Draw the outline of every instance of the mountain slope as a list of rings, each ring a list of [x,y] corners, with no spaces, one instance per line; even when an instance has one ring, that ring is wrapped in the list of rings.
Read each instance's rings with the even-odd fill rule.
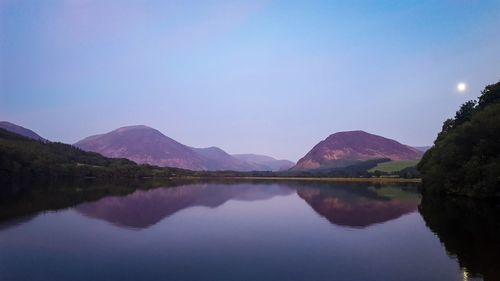
[[[247,171],[257,170],[260,168],[257,166],[249,163],[236,158],[217,147],[209,147],[207,148],[191,148],[194,152],[198,154],[204,161],[204,163],[208,170],[224,170]]]
[[[119,158],[125,158],[140,164],[149,164],[164,167],[174,167],[195,170],[207,170],[214,171],[225,170],[242,171],[267,170],[262,167],[236,158],[217,147],[199,148],[190,147],[180,143],[166,136],[157,130],[143,125],[139,125],[120,128],[105,134],[90,136],[74,144],[83,150],[96,152],[108,157]]]
[[[19,135],[32,139],[42,141],[48,141],[33,131],[18,125],[5,121],[0,121],[0,128],[1,128]]]
[[[372,159],[376,159],[387,158],[393,160],[415,160],[421,158],[422,152],[416,149],[393,140],[362,131],[348,131],[334,133],[324,140],[320,142],[302,158],[298,162],[291,170],[305,170],[322,168],[327,167],[343,167],[351,165],[359,161],[364,161]]]
[[[275,171],[279,171],[286,170],[290,168],[295,164],[291,161],[287,160],[278,160],[272,157],[264,155],[252,154],[235,154],[231,156],[244,161],[257,167],[255,170]]]
[[[8,190],[12,185],[16,189],[16,183],[28,184],[28,187],[34,189],[39,188],[39,184],[29,184],[30,183],[39,183],[43,181],[56,181],[62,179],[73,179],[86,177],[112,179],[127,179],[153,176],[154,174],[166,176],[171,176],[170,172],[177,173],[177,170],[167,169],[158,170],[153,167],[140,166],[126,159],[110,159],[96,153],[83,151],[73,146],[66,144],[54,142],[43,142],[31,139],[8,131],[0,128],[0,192]]]
[[[205,170],[208,168],[202,158],[189,147],[182,144],[166,136],[157,130],[143,125],[129,126],[120,128],[105,134],[97,135],[88,137],[74,144],[76,146],[84,150],[96,152],[108,157],[117,158],[125,158],[140,164],[148,164],[166,167],[175,167],[194,170]]]

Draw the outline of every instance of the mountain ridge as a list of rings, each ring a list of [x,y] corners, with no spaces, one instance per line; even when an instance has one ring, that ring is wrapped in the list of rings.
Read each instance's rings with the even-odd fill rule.
[[[117,158],[125,158],[133,161],[139,164],[147,164],[165,167],[173,167],[194,170],[221,171],[225,170],[240,171],[256,171],[279,170],[283,166],[288,168],[289,163],[284,160],[277,160],[271,157],[260,155],[269,161],[265,164],[247,161],[236,156],[230,154],[218,147],[214,146],[203,148],[197,148],[188,146],[176,141],[165,135],[158,130],[144,125],[133,125],[118,128],[107,133],[94,135],[85,138],[75,143],[75,146],[87,151],[96,152],[108,157]]]
[[[326,167],[344,167],[360,161],[375,159],[387,158],[393,160],[417,160],[422,156],[422,152],[410,146],[402,144],[394,140],[365,132],[361,130],[355,130],[353,131],[347,131],[337,132],[328,136],[328,137],[317,144],[303,157],[296,164],[291,170],[305,170],[316,169]]]
[[[93,135],[76,142],[74,145],[86,151],[96,152],[108,157],[117,158],[126,158],[140,164],[146,164],[155,165],[163,167],[174,167],[195,170],[206,170],[206,166],[203,159],[188,147],[174,140],[155,129],[144,125],[133,125],[119,128],[104,134]]]
[[[16,124],[6,121],[0,121],[0,128],[4,129],[11,132],[36,140],[45,142],[49,140],[42,137],[35,132],[31,130]]]
[[[287,170],[292,167],[295,163],[289,160],[283,159],[276,159],[270,156],[257,154],[246,153],[248,154],[233,154],[232,156],[260,167],[264,170],[275,171],[282,171]]]

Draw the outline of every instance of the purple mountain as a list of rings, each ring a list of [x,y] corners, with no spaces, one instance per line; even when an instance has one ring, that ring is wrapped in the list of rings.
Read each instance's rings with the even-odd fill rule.
[[[204,160],[190,148],[166,136],[157,130],[143,125],[123,127],[107,133],[88,137],[74,144],[76,146],[84,150],[96,152],[108,157],[117,158],[126,158],[140,164],[148,164],[166,167],[175,167],[194,170],[205,170],[208,168],[205,164]]]
[[[287,160],[278,160],[272,157],[264,155],[252,154],[233,154],[232,156],[236,158],[251,164],[255,166],[255,170],[274,171],[279,171],[288,170],[296,164],[294,162]]]
[[[217,147],[210,147],[206,148],[192,148],[192,150],[200,156],[204,161],[207,170],[226,170],[243,171],[247,171],[258,170],[258,167],[246,162],[236,158]]]
[[[157,130],[143,125],[120,128],[105,134],[96,135],[88,137],[74,144],[76,146],[84,150],[96,152],[108,157],[119,158],[126,158],[140,164],[148,164],[166,167],[175,167],[193,170],[228,170],[241,171],[264,170],[274,170],[273,165],[279,165],[275,163],[271,165],[263,165],[235,157],[227,153],[218,147],[198,148],[189,147],[174,140],[166,136]],[[288,163],[283,163],[279,162],[285,167]],[[275,159],[268,157],[270,159],[276,161]]]
[[[298,162],[292,169],[295,170],[302,170],[315,169],[327,167],[340,167],[349,165],[358,161],[364,161],[372,159],[384,158],[388,158],[392,160],[417,160],[422,156],[423,152],[409,146],[400,143],[394,140],[372,134],[362,131],[347,131],[335,133],[319,143],[302,158]]]

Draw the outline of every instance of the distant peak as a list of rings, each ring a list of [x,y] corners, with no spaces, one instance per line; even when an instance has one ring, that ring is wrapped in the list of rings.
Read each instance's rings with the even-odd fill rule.
[[[33,131],[24,127],[18,125],[7,121],[0,121],[0,128],[4,129],[13,133],[14,133],[33,139],[43,141],[48,141],[39,135]]]

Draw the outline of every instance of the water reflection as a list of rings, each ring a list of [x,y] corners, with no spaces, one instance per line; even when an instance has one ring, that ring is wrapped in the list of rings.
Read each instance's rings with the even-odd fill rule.
[[[115,196],[103,198],[95,202],[81,204],[75,208],[79,212],[87,216],[104,220],[116,225],[128,228],[147,228],[172,215],[179,211],[190,207],[199,206],[215,208],[230,200],[254,201],[267,199],[281,195],[287,195],[293,192],[290,188],[280,185],[250,184],[193,184],[172,188],[158,188],[146,191],[142,190],[137,191],[124,197]]]
[[[346,184],[342,185],[320,184],[298,184],[294,183],[282,184],[262,184],[249,183],[245,184],[199,184],[187,185],[174,188],[160,188],[144,191],[137,191],[124,197],[107,197],[94,202],[83,204],[75,208],[81,213],[89,217],[101,219],[116,225],[128,228],[147,228],[183,209],[196,206],[203,206],[215,208],[230,200],[254,201],[267,199],[277,196],[295,193],[312,207],[314,211],[323,216],[331,223],[342,226],[361,228],[395,219],[402,215],[416,210],[419,200],[418,195],[414,192],[403,191],[400,187],[391,187],[375,188],[368,184]]]
[[[463,269],[464,275],[464,280],[473,280],[471,278],[481,276],[486,280],[500,280],[500,207],[497,203],[458,198],[448,198],[444,199],[425,196],[422,201],[419,210],[427,225],[440,239],[449,254],[457,257],[460,265]]]
[[[419,197],[417,193],[405,191],[398,187],[393,187],[389,186],[377,188],[371,186],[356,184],[358,185],[339,185],[334,188],[322,187],[313,188],[309,186],[304,186],[297,189],[297,194],[303,199],[319,214],[324,217],[333,224],[350,227],[361,228],[395,219],[405,214],[415,211],[419,202]]]
[[[136,229],[147,228],[183,209],[198,206],[215,208],[230,200],[250,201],[263,200],[278,196],[295,194],[305,201],[315,212],[324,217],[332,224],[348,227],[361,228],[395,219],[405,214],[415,211],[419,201],[419,197],[415,190],[409,191],[400,186],[375,186],[365,183],[349,184],[309,182],[263,183],[236,183],[232,182],[214,183],[179,183],[170,183],[170,187],[136,189],[129,186],[115,186],[109,185],[80,188],[51,188],[50,191],[19,194],[11,198],[5,197],[0,207],[1,228],[7,228],[30,220],[37,212],[62,209],[76,205],[75,210],[86,216],[104,220],[117,226]]]
[[[159,275],[169,280],[329,280],[332,276],[345,280],[476,280],[483,277],[487,280],[500,280],[500,217],[499,206],[462,200],[437,201],[426,198],[419,204],[420,196],[414,188],[394,185],[350,184],[319,182],[257,182],[174,183],[162,188],[118,186],[60,187],[0,197],[0,280],[15,280],[54,280],[157,280]],[[49,210],[58,211],[37,215]]]

